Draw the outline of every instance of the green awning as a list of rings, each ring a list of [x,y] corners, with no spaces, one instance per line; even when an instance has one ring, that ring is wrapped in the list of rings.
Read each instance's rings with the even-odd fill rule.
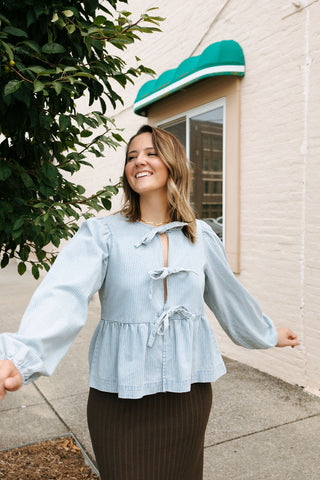
[[[142,116],[147,116],[147,111],[149,106],[163,98],[174,93],[185,87],[195,83],[204,78],[215,76],[244,76],[245,70],[245,64],[243,52],[241,46],[236,42],[232,40],[226,40],[210,44],[200,55],[188,58],[181,62],[177,68],[165,71],[156,79],[146,82],[140,89],[134,103],[134,112]]]

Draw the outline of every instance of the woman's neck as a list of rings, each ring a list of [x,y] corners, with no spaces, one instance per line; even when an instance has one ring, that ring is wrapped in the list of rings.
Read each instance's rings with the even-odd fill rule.
[[[167,196],[163,197],[152,195],[154,196],[140,196],[140,219],[146,223],[158,225],[170,222],[169,207],[168,208]]]

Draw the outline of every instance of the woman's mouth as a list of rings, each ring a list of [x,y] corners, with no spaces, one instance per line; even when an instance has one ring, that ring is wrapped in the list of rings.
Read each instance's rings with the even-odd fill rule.
[[[142,178],[147,176],[151,176],[152,174],[152,172],[144,171],[142,172],[140,172],[135,175],[136,180],[137,179]]]

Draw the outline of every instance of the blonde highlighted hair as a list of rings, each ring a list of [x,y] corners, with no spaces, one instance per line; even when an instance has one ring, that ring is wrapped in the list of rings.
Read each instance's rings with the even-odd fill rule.
[[[149,125],[144,125],[138,131],[129,141],[127,147],[125,164],[123,174],[124,204],[120,212],[132,222],[140,220],[140,208],[139,195],[130,186],[126,176],[125,169],[128,159],[128,153],[131,142],[136,137],[144,133],[151,133],[152,137],[153,146],[158,156],[168,168],[168,174],[167,187],[169,211],[171,221],[187,222],[187,225],[183,227],[183,231],[187,238],[194,244],[196,240],[196,222],[195,215],[189,202],[190,184],[190,173],[187,160],[183,146],[177,138],[169,132]]]

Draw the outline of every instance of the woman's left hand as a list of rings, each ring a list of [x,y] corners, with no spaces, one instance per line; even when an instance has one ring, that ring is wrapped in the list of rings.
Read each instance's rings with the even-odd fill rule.
[[[277,328],[278,336],[278,341],[276,345],[276,347],[281,347],[290,346],[293,348],[298,345],[300,345],[300,341],[298,340],[297,335],[293,331],[286,327],[279,327],[281,328]]]

